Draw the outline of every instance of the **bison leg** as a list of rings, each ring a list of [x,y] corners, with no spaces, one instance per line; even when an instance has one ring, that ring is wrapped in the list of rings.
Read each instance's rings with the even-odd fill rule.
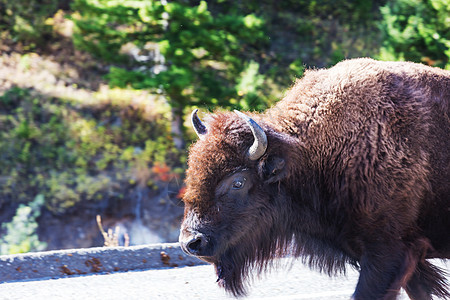
[[[431,295],[431,290],[427,283],[422,281],[420,278],[419,274],[415,273],[414,274],[410,280],[409,280],[405,289],[410,299],[415,300],[427,300],[432,299]]]
[[[377,251],[375,249],[363,255],[360,262],[361,270],[359,280],[353,298],[357,300],[381,299],[386,300],[392,300],[396,299],[400,290],[412,276],[416,267],[418,259],[412,255],[412,251],[408,251],[408,249],[402,245],[383,247]]]

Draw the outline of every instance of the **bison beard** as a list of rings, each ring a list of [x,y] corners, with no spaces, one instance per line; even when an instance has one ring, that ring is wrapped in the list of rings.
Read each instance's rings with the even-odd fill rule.
[[[211,115],[203,124],[194,110],[191,122],[200,138],[190,149],[186,181],[185,212],[180,234],[180,244],[185,252],[214,264],[220,286],[237,297],[246,293],[248,279],[252,273],[260,274],[275,263],[273,259],[286,256],[299,257],[311,267],[328,274],[344,273],[348,264],[361,271],[353,298],[358,299],[395,299],[401,287],[414,300],[431,299],[432,295],[450,299],[445,272],[427,261],[432,258],[449,259],[450,253],[450,72],[411,63],[376,62],[367,58],[343,62],[328,70],[309,71],[295,84],[285,98],[264,113],[248,116],[240,112],[222,112]]]
[[[254,260],[250,260],[252,256],[246,253],[240,249],[231,249],[220,257],[218,262],[214,264],[217,276],[217,283],[226,290],[231,293],[235,296],[240,296],[245,295],[246,291],[244,284],[248,274],[248,270],[251,265],[254,264]]]
[[[269,192],[271,205],[260,210],[260,221],[257,227],[245,227],[245,232],[238,240],[221,252],[218,260],[213,262],[216,271],[218,284],[236,297],[246,295],[247,291],[246,281],[254,274],[261,274],[279,262],[273,259],[285,257],[302,257],[304,263],[308,264],[310,267],[326,273],[331,276],[340,273],[345,273],[345,263],[358,267],[358,263],[344,255],[341,251],[330,244],[325,244],[322,240],[302,235],[295,235],[292,224],[286,220],[296,220],[301,223],[307,220],[300,220],[293,214],[295,210],[289,205],[290,201],[286,201],[286,195],[278,190],[276,186]]]
[[[273,221],[288,218],[288,211],[289,207],[286,205],[276,207],[280,203],[286,203],[283,201],[275,201],[276,198],[284,199],[272,191],[271,200],[272,206],[266,207],[260,210],[261,220],[258,227],[242,226],[239,228],[244,231],[241,237],[222,251],[218,261],[214,262],[215,267],[218,278],[217,283],[235,296],[241,296],[246,294],[246,282],[252,271],[254,271],[259,274],[268,269],[274,263],[273,258],[284,256],[288,251],[293,235],[292,231],[287,228],[281,228],[282,222]]]
[[[214,263],[217,276],[217,281],[220,286],[237,297],[245,295],[247,288],[245,284],[252,273],[261,274],[269,268],[275,263],[274,258],[283,257],[289,253],[284,253],[279,249],[291,249],[287,246],[280,246],[279,242],[272,244],[270,240],[267,244],[261,248],[246,244],[240,247],[231,248],[220,257],[219,261]],[[306,252],[303,246],[302,249],[291,250],[297,251],[301,251],[305,262],[312,267],[325,268],[331,276],[338,272],[345,272],[345,257],[332,253],[316,254],[326,248],[319,247],[313,256],[304,256]]]

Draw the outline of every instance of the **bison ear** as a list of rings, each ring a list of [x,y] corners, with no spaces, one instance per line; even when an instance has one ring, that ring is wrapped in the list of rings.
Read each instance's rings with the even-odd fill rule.
[[[260,174],[263,178],[263,180],[267,183],[271,183],[279,181],[284,178],[284,177],[286,173],[285,161],[282,157],[276,156],[270,156],[265,160],[260,162]]]

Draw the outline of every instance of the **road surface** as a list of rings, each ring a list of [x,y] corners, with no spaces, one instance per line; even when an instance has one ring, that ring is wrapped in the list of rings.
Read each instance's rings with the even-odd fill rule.
[[[102,275],[82,275],[56,279],[0,283],[0,299],[41,299],[45,300],[56,299],[124,299],[128,300],[137,299],[234,299],[216,286],[213,266],[206,265],[199,266],[111,273]],[[245,299],[278,299],[282,300],[293,299],[349,299],[357,281],[358,273],[350,268],[346,276],[340,276],[332,278],[322,275],[303,266],[300,262],[296,261],[291,268],[281,267],[260,279],[256,279],[250,289],[249,296]],[[404,292],[399,299],[408,299]],[[439,264],[448,271],[449,265]]]

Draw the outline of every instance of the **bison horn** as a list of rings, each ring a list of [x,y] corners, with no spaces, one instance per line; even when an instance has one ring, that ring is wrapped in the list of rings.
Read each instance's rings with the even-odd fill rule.
[[[194,129],[196,133],[200,139],[203,139],[205,134],[207,133],[207,129],[206,127],[197,115],[198,109],[196,109],[192,112],[191,117],[191,122]]]
[[[237,115],[249,125],[254,137],[253,145],[249,148],[248,152],[248,156],[250,160],[258,160],[266,151],[268,142],[267,141],[267,137],[263,129],[252,119],[240,111],[234,110]]]

